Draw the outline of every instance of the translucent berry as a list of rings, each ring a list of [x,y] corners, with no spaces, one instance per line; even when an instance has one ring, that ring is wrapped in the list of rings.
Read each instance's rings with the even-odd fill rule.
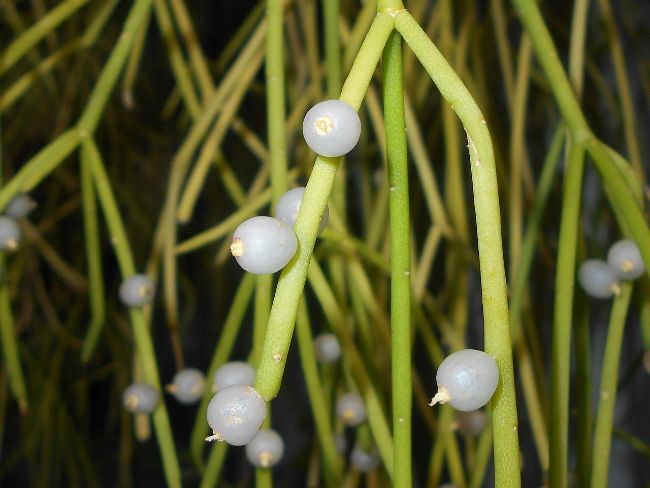
[[[345,425],[349,427],[354,427],[359,425],[365,421],[366,417],[366,411],[361,396],[357,393],[348,393],[341,396],[338,400],[336,406],[336,411],[338,416]]]
[[[456,413],[456,418],[457,428],[460,433],[466,437],[472,437],[481,433],[487,424],[488,418],[486,414],[483,410],[477,410],[466,412],[461,411]]]
[[[282,459],[284,452],[284,444],[280,435],[274,430],[268,429],[266,430],[261,430],[253,440],[246,445],[246,456],[250,463],[257,467],[264,468],[269,468],[275,465]]]
[[[337,361],[341,354],[341,348],[335,335],[327,333],[324,333],[317,336],[314,340],[314,348],[316,357],[318,361],[324,364],[332,363]]]
[[[160,395],[158,391],[148,384],[134,383],[127,387],[124,391],[122,397],[124,407],[131,413],[145,414],[150,413],[155,409],[158,404],[160,397]]]
[[[355,109],[341,100],[327,100],[317,104],[308,111],[303,122],[303,135],[309,147],[316,153],[324,156],[333,157],[345,155],[355,147],[360,137],[361,127],[360,119]]]
[[[466,412],[476,410],[488,403],[495,391],[498,383],[499,373],[497,365],[494,359],[482,351],[471,349],[464,349],[456,352],[448,356],[441,364],[437,372],[436,379],[438,386],[438,391],[429,405],[449,403],[454,409]]]
[[[593,259],[583,262],[578,271],[578,281],[587,294],[595,298],[605,299],[610,297],[617,293],[618,289],[618,280],[612,268],[605,262],[600,260]]]
[[[146,275],[140,274],[135,274],[121,283],[119,290],[119,295],[121,300],[126,306],[133,307],[139,307],[151,303],[154,297],[155,289],[153,282]]]
[[[193,368],[186,368],[177,372],[173,379],[173,382],[166,388],[168,392],[172,393],[179,402],[185,404],[192,404],[196,402],[202,397],[205,390],[205,375],[200,371]]]
[[[612,269],[617,277],[622,280],[635,280],[641,277],[645,272],[645,266],[639,250],[636,244],[633,240],[627,239],[616,242],[609,250],[607,257],[608,264]]]
[[[355,446],[350,455],[350,461],[356,470],[363,472],[369,472],[375,470],[379,465],[379,457],[374,448],[370,453],[358,446]]]
[[[276,206],[275,217],[284,222],[292,228],[295,224],[305,190],[305,187],[297,187],[286,192],[279,200]],[[329,210],[327,205],[320,219],[319,234],[323,231],[327,224],[329,219]]]
[[[245,385],[234,385],[218,391],[208,405],[207,414],[207,420],[214,434],[205,439],[210,441],[214,440],[225,441],[229,444],[237,446],[245,445],[252,441],[258,433],[266,415],[266,402],[253,387]]]
[[[222,365],[216,372],[213,379],[213,390],[216,392],[233,385],[246,385],[251,386],[254,384],[256,372],[255,369],[245,362],[237,361],[233,361]]]
[[[5,216],[0,216],[0,250],[5,251],[13,251],[17,249],[21,239],[21,232],[19,226],[13,219]]]
[[[254,274],[270,274],[281,270],[291,259],[295,255],[297,248],[297,240],[292,228],[278,219],[265,216],[258,216],[249,219],[242,223],[235,231],[230,249],[232,254],[243,269]]]
[[[27,216],[36,206],[35,202],[28,194],[24,193],[19,193],[10,201],[5,209],[4,213],[8,216],[14,218],[22,218]]]

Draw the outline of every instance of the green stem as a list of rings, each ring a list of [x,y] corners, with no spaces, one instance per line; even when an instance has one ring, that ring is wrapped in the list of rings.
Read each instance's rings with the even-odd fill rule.
[[[418,58],[440,91],[464,124],[468,138],[475,207],[481,278],[486,352],[494,357],[499,367],[500,375],[499,385],[492,399],[496,485],[500,487],[520,487],[519,450],[517,431],[517,416],[507,299],[496,172],[492,144],[484,117],[468,90],[431,41],[406,10],[396,13],[395,25]]]
[[[612,309],[601,371],[601,378],[599,394],[599,402],[595,425],[593,451],[591,483],[591,488],[603,488],[608,486],[608,473],[614,411],[616,399],[619,364],[625,323],[633,287],[632,282],[620,282],[620,293],[615,297]]]
[[[411,461],[411,416],[412,402],[411,369],[410,279],[409,202],[407,148],[406,144],[401,37],[397,32],[393,32],[386,43],[382,59],[382,66],[384,77],[384,114],[388,161],[389,199],[391,247],[391,313],[392,345],[391,350],[394,453],[394,486],[412,486]]]
[[[298,305],[303,289],[319,226],[319,218],[325,207],[333,185],[340,158],[331,158],[318,156],[309,180],[294,229],[299,245],[299,250],[296,256],[284,269],[279,280],[272,307],[264,346],[256,380],[255,387],[265,399],[269,400],[278,394],[295,321]],[[386,40],[393,27],[392,18],[386,15],[379,14],[374,21],[342,90],[341,98],[353,107],[358,108],[369,83]]]
[[[328,402],[325,396],[318,373],[307,309],[305,301],[301,300],[298,311],[296,328],[298,347],[301,359],[301,366],[306,384],[317,434],[319,439],[324,461],[324,468],[328,473],[326,477],[335,486],[339,486],[343,474],[341,460],[337,452],[327,409]]]
[[[255,287],[255,275],[247,274],[242,279],[232,301],[232,305],[227,315],[220,333],[218,342],[206,373],[206,378],[211,382],[218,368],[227,361],[230,356],[240,329]],[[197,466],[203,466],[202,453],[205,446],[205,437],[209,430],[206,420],[207,407],[213,395],[211,388],[206,388],[206,391],[199,405],[190,437],[190,451],[192,459]],[[220,461],[213,452],[221,447],[221,443],[214,443],[209,463]],[[206,473],[210,469],[206,468]]]
[[[81,183],[84,225],[84,232],[86,247],[91,319],[83,344],[81,358],[83,362],[88,362],[92,356],[105,323],[105,294],[102,267],[102,258],[96,206],[96,200],[90,166],[86,158],[82,158],[81,165]]]
[[[12,42],[0,56],[0,77],[4,74],[26,53],[36,44],[57,27],[62,22],[90,1],[88,0],[66,0],[58,5],[44,16],[36,23],[19,37]]]
[[[556,271],[552,350],[551,377],[550,465],[550,479],[551,485],[558,488],[568,486],[568,437],[569,415],[571,334],[573,319],[573,301],[575,277],[577,236],[579,224],[582,179],[584,164],[584,147],[580,144],[573,143],[570,148],[565,177],[559,238]]]
[[[267,35],[266,40],[266,62],[265,66],[266,84],[267,119],[267,135],[269,154],[269,162],[271,170],[271,184],[273,196],[274,205],[286,191],[288,183],[287,178],[287,167],[285,119],[285,86],[283,52],[284,47],[283,36],[283,9],[281,0],[266,0]]]
[[[88,162],[100,203],[103,209],[122,276],[125,280],[136,272],[131,251],[124,227],[99,151],[92,139],[85,139],[82,146],[83,159]],[[145,381],[159,391],[161,390],[158,368],[152,341],[145,317],[143,309],[139,308],[131,308],[129,312],[133,329],[133,334],[136,347],[142,366]],[[174,487],[181,487],[181,480],[180,469],[176,455],[171,427],[164,402],[160,402],[153,414],[153,420],[160,451],[167,484]]]
[[[0,336],[2,347],[2,356],[8,378],[11,391],[17,401],[19,408],[22,413],[26,412],[28,407],[27,394],[23,372],[21,367],[15,328],[12,311],[8,283],[9,274],[5,262],[4,256],[0,252]]]

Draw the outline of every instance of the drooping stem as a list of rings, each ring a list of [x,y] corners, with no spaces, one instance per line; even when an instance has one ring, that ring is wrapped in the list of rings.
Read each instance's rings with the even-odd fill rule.
[[[395,14],[395,25],[433,80],[443,97],[448,101],[463,123],[467,133],[475,206],[485,329],[485,351],[494,357],[499,367],[500,383],[492,400],[496,485],[500,487],[520,487],[520,475],[518,463],[519,447],[517,432],[517,417],[511,344],[506,293],[506,286],[495,162],[491,139],[484,117],[468,90],[425,33],[407,11],[403,10]]]

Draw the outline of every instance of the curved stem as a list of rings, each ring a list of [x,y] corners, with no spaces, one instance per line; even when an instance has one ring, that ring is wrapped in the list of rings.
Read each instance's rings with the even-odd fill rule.
[[[418,58],[440,91],[464,124],[467,134],[474,194],[485,328],[485,351],[494,357],[499,367],[500,375],[499,385],[492,399],[496,485],[500,487],[520,487],[519,453],[518,430],[511,343],[508,316],[508,311],[496,172],[492,144],[484,117],[468,90],[431,41],[406,10],[396,13],[395,25]]]

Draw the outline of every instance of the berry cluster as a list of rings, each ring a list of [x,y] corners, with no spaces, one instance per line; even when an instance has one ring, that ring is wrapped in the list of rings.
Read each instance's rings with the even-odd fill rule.
[[[4,215],[0,216],[0,251],[15,251],[18,247],[20,243],[22,235],[17,220],[25,217],[35,208],[36,204],[28,194],[22,193],[12,199],[8,204],[5,210]]]
[[[607,261],[592,259],[585,261],[578,270],[578,281],[586,293],[594,298],[607,299],[618,293],[620,280],[635,280],[641,277],[645,272],[645,267],[639,250],[635,242],[629,239],[616,242],[609,250],[607,256]]]

